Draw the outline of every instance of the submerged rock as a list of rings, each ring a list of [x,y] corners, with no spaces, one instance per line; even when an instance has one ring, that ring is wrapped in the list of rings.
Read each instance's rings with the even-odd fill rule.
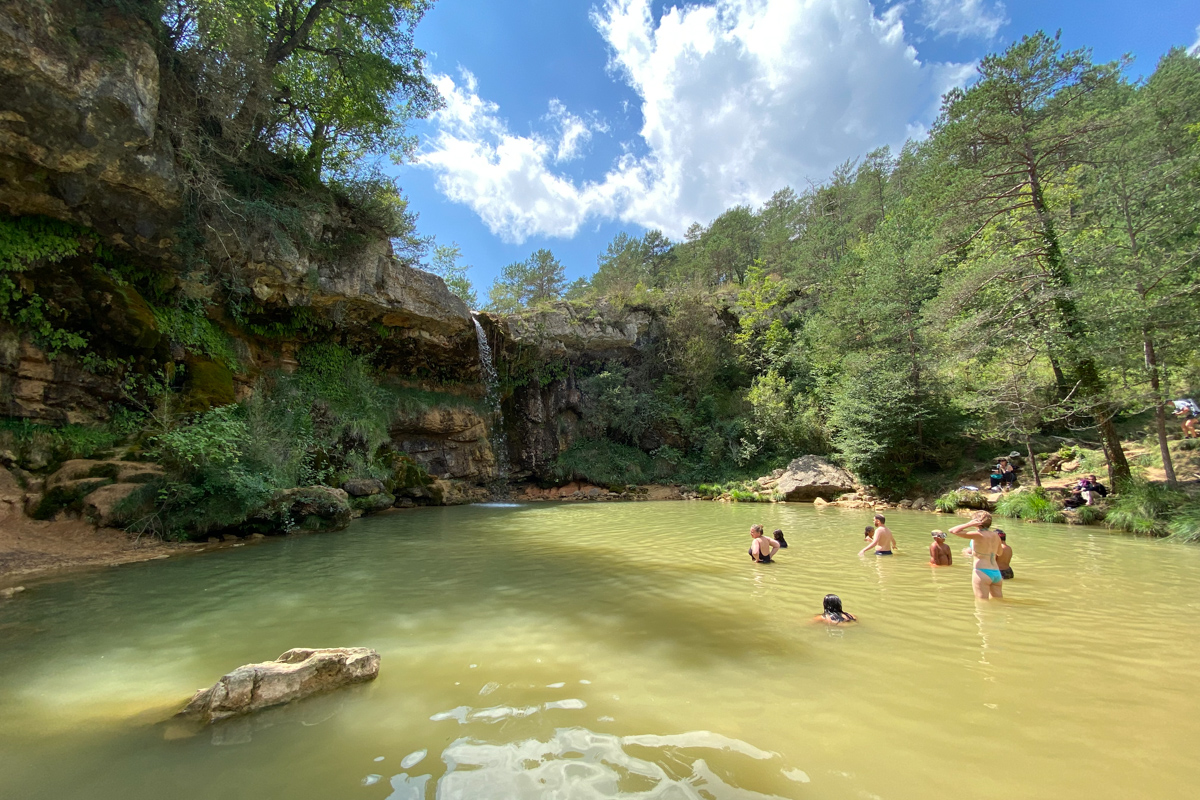
[[[786,501],[795,502],[812,501],[819,497],[828,501],[855,488],[855,480],[849,472],[816,455],[806,455],[792,461],[777,481],[774,488]]]
[[[378,675],[380,656],[373,648],[292,648],[274,661],[245,665],[227,674],[211,687],[197,692],[178,716],[209,723],[279,705],[344,686],[371,681]]]

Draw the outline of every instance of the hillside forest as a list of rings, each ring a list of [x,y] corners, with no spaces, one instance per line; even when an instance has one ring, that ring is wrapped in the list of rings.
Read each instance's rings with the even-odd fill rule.
[[[844,163],[821,185],[782,188],[759,208],[738,206],[673,242],[658,231],[614,237],[590,277],[567,286],[561,265],[545,249],[506,269],[489,292],[490,309],[510,313],[562,298],[583,306],[600,302],[653,309],[664,323],[661,351],[636,371],[617,365],[582,379],[594,404],[589,443],[578,444],[579,469],[614,445],[636,447],[647,430],[670,430],[675,442],[654,451],[697,481],[753,464],[759,470],[799,453],[831,453],[868,483],[903,491],[930,473],[953,468],[973,442],[1026,451],[1039,435],[1081,436],[1101,444],[1111,481],[1129,480],[1132,472],[1116,426],[1120,420],[1150,413],[1166,475],[1175,481],[1167,439],[1173,398],[1187,396],[1197,385],[1197,271],[1200,267],[1200,59],[1176,48],[1143,80],[1132,80],[1130,63],[1093,63],[1087,50],[1063,51],[1057,37],[1036,33],[981,61],[975,81],[946,95],[930,135],[895,152],[885,147]]]
[[[441,407],[488,416],[493,399],[510,426],[491,442],[516,454],[524,446],[511,414],[531,390],[567,385],[578,394],[578,423],[555,448],[546,469],[514,476],[534,482],[721,484],[761,476],[803,454],[825,455],[886,496],[942,490],[966,463],[1017,450],[1035,461],[1062,441],[1095,447],[1096,467],[1114,488],[1144,486],[1122,440],[1131,425],[1146,435],[1168,489],[1190,477],[1173,470],[1180,446],[1172,401],[1199,390],[1200,58],[1176,48],[1151,64],[1096,63],[1087,49],[1065,51],[1057,35],[1036,32],[981,60],[975,79],[947,94],[927,136],[848,160],[820,184],[781,188],[760,207],[737,206],[673,239],[659,231],[620,233],[597,258],[594,274],[571,283],[551,249],[506,266],[493,286],[477,293],[459,247],[426,237],[387,164],[408,162],[418,146],[409,126],[442,104],[413,36],[429,0],[37,0],[0,2],[0,10],[35,32],[52,20],[61,30],[38,41],[73,58],[93,50],[113,65],[144,43],[161,89],[150,139],[176,181],[142,209],[118,194],[100,199],[136,222],[137,235],[117,231],[85,191],[89,214],[50,213],[21,195],[34,179],[0,201],[0,325],[59,365],[80,370],[76,384],[106,386],[104,413],[48,421],[15,414],[0,422],[0,446],[29,476],[70,459],[117,452],[160,464],[164,473],[125,500],[125,521],[157,535],[198,536],[242,524],[287,490],[369,478],[421,492],[433,482],[393,440],[394,419]],[[497,341],[498,397],[485,397],[468,307],[480,306],[489,330],[563,309],[578,318],[613,319],[635,313],[650,321],[632,354],[565,354]],[[379,249],[411,288],[428,279],[457,309],[428,312],[446,331],[406,333],[366,297],[333,296],[334,279]],[[263,272],[266,262],[296,269],[286,283]],[[64,496],[45,516],[80,499]]]

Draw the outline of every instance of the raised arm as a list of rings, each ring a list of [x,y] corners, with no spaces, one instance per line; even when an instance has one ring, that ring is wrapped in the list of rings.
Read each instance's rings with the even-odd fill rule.
[[[951,527],[946,532],[963,538],[974,539],[982,537],[978,530],[971,532],[966,532],[968,528],[978,526],[978,521],[974,519],[970,521],[957,526]]]

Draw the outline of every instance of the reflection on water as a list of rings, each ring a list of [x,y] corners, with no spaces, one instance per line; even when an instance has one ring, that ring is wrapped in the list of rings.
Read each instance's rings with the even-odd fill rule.
[[[448,772],[438,781],[437,796],[440,800],[515,800],[519,798],[569,797],[584,800],[607,798],[641,798],[660,800],[743,800],[776,797],[731,786],[702,759],[681,751],[693,750],[719,750],[737,752],[756,759],[768,759],[773,756],[750,745],[705,731],[669,736],[615,736],[578,727],[558,729],[545,741],[532,739],[496,745],[467,738],[456,739],[442,753]],[[630,745],[652,749],[655,759],[641,758],[625,750]]]
[[[974,602],[965,558],[942,570],[927,566],[928,531],[938,520],[922,513],[888,514],[900,545],[893,559],[858,558],[864,515],[837,509],[681,502],[424,509],[359,522],[343,534],[303,536],[198,557],[122,567],[39,585],[0,608],[0,798],[116,800],[279,797],[449,800],[453,798],[983,798],[1181,798],[1193,796],[1200,701],[1191,686],[1200,651],[1200,550],[1050,525],[1007,525],[1018,579],[1006,583],[1004,602]],[[273,658],[293,646],[374,646],[384,657],[377,681],[202,730],[164,721],[195,691],[240,664]],[[747,529],[753,522],[784,529],[792,546],[766,566],[749,562]],[[826,592],[836,592],[861,623],[834,629],[810,622]]]

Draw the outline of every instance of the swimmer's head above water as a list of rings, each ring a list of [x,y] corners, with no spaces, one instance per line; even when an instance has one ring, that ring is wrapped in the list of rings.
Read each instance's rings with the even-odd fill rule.
[[[834,594],[827,594],[823,600],[823,616],[835,622],[851,621],[855,621],[855,617],[843,610],[840,598]]]

